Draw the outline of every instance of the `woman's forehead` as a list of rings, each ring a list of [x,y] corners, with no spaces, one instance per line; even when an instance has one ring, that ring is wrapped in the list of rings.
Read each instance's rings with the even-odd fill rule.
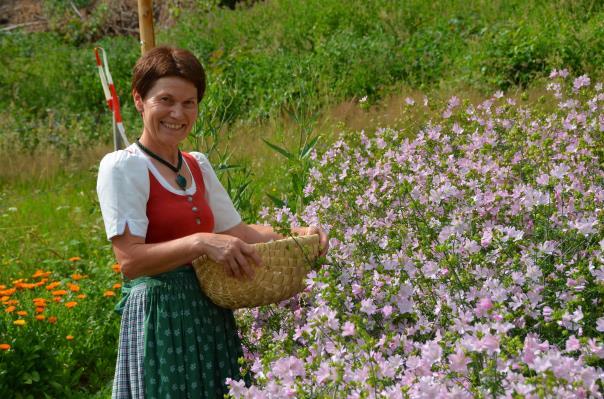
[[[163,77],[155,81],[155,82],[148,94],[152,96],[162,93],[168,94],[177,97],[197,97],[197,90],[193,83],[183,78],[179,77],[170,76],[168,77]]]

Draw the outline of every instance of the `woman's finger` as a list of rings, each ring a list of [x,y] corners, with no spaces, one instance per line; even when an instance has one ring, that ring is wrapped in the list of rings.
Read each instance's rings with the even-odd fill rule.
[[[241,273],[240,268],[237,262],[234,258],[230,258],[228,262],[228,264],[233,274],[233,278],[234,277],[238,279],[242,279],[243,277],[243,275]]]
[[[254,273],[253,269],[249,263],[246,258],[242,253],[238,253],[236,256],[236,260],[240,268],[240,272],[242,272],[242,276],[251,279],[254,277]]]
[[[261,267],[262,265],[262,259],[253,246],[244,243],[241,247],[241,252],[246,256],[251,258],[253,262],[256,266]]]

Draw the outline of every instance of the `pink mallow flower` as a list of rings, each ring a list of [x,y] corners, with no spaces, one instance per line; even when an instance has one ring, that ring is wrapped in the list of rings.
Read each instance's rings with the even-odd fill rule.
[[[481,317],[485,315],[493,306],[493,304],[490,298],[486,297],[481,299],[480,299],[475,308],[475,314],[479,317]]]

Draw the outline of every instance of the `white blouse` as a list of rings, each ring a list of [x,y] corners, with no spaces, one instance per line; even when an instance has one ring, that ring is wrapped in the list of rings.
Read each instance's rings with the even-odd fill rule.
[[[179,190],[171,186],[159,172],[149,157],[134,144],[124,150],[120,150],[107,154],[101,161],[97,181],[97,191],[108,240],[124,233],[127,224],[131,234],[141,237],[146,237],[148,222],[146,214],[146,206],[150,189],[149,170],[164,188],[178,195],[191,196],[196,192],[196,185],[194,180],[189,188],[185,190]],[[215,223],[214,232],[222,232],[235,226],[241,222],[241,218],[224,188],[218,179],[206,156],[198,152],[189,153],[196,159],[200,167],[204,181],[206,199],[213,213]],[[185,168],[189,166],[184,162]]]

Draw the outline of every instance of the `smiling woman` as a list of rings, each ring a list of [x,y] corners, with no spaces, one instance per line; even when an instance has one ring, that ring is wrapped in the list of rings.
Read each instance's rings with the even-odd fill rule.
[[[221,398],[226,392],[225,379],[239,379],[238,359],[242,352],[232,311],[218,307],[201,292],[191,262],[203,255],[223,265],[229,276],[241,279],[253,277],[255,267],[261,266],[260,258],[250,244],[282,238],[269,227],[244,224],[204,154],[180,152],[179,145],[189,134],[198,115],[198,105],[205,91],[205,74],[199,61],[189,51],[165,47],[158,47],[146,53],[134,67],[132,93],[135,105],[143,120],[143,129],[140,139],[126,149],[107,154],[100,163],[97,188],[107,236],[111,241],[124,278],[123,293],[118,309],[122,316],[118,356],[113,389],[113,398]],[[296,234],[320,234],[324,251],[327,246],[327,238],[322,230],[313,227],[293,229]]]

